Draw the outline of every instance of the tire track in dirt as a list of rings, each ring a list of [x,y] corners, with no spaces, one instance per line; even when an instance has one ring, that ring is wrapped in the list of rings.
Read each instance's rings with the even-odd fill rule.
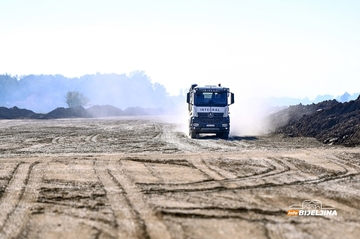
[[[251,213],[260,215],[265,216],[276,216],[285,215],[287,211],[285,210],[266,210],[258,208],[238,207],[231,208],[227,207],[215,206],[209,206],[207,207],[190,207],[186,208],[176,207],[165,207],[161,208],[163,214],[168,215],[179,217],[192,218],[196,217],[201,218],[237,218],[246,219],[252,221],[258,221],[254,217],[250,219],[244,216],[243,214]],[[264,220],[262,217],[262,219],[258,218],[258,220]]]
[[[156,134],[152,139],[153,140],[157,140],[162,136],[163,132],[163,130],[161,126],[157,124],[154,125],[154,126]]]
[[[320,176],[316,175],[315,178],[306,179],[310,177],[309,176],[307,171],[309,167],[310,169],[315,168],[320,168],[319,166],[304,162],[300,166],[295,164],[290,160],[281,162],[286,165],[290,165],[290,171],[286,170],[290,175],[301,171],[302,177],[300,178],[293,177],[288,177],[288,181],[284,182],[276,179],[272,181],[271,177],[277,177],[279,174],[270,175],[270,181],[266,180],[258,184],[254,185],[249,184],[247,185],[243,185],[235,186],[234,190],[235,189],[263,188],[270,187],[278,187],[294,185],[314,184],[341,179],[354,176],[360,174],[360,172],[354,169],[354,165],[349,165],[345,166],[345,165],[341,166],[340,163],[337,163],[339,166],[344,168],[344,171],[340,172],[336,172],[336,173],[331,170],[326,168],[321,169],[329,174]],[[267,177],[264,178],[267,179]]]
[[[6,235],[10,235],[15,238],[19,236],[21,232],[24,228],[31,214],[31,209],[35,204],[37,200],[39,192],[38,189],[43,175],[44,169],[44,165],[37,162],[31,164],[25,182],[23,194],[16,208],[10,216],[7,221],[2,230]]]
[[[98,139],[97,139],[99,135],[100,134],[96,134],[91,138],[91,142],[96,143],[98,142]]]
[[[196,168],[202,172],[210,178],[214,179],[215,180],[224,180],[225,178],[219,172],[215,171],[208,166],[205,162],[203,158],[192,158],[187,160]]]
[[[201,161],[205,166],[209,168],[209,170],[210,170],[219,175],[225,179],[233,179],[237,178],[237,175],[234,174],[213,164],[209,164],[205,161],[203,157],[202,156]],[[211,159],[213,160],[215,158],[211,157],[210,157],[206,159],[208,160]],[[221,178],[220,180],[222,180]]]
[[[90,143],[97,143],[97,137],[100,135],[98,134],[92,134],[90,135],[85,137],[85,142]]]
[[[30,164],[21,164],[18,169],[14,180],[11,184],[8,192],[9,194],[4,197],[4,201],[1,202],[0,207],[10,206],[5,209],[1,207],[1,215],[6,215],[6,217],[0,228],[0,237],[8,237],[10,236],[16,238],[20,233],[29,218],[31,212],[31,208],[36,202],[38,195],[38,188],[41,181],[43,170],[43,166],[38,166],[37,162]],[[11,200],[15,201],[9,205],[5,202],[13,201]]]
[[[109,165],[106,164],[108,163],[96,161],[95,164],[95,171],[100,181],[103,185],[106,192],[107,197],[110,203],[112,209],[116,217],[117,228],[118,234],[118,238],[130,238],[128,239],[136,238],[140,238],[144,233],[138,221],[137,215],[131,205],[131,203],[127,197],[125,191],[122,186],[111,173],[112,172],[108,169]]]
[[[85,234],[98,235],[98,238],[117,238],[117,226],[116,219],[108,199],[103,185],[98,176],[94,165],[97,160],[91,157],[76,157],[66,158],[54,158],[50,163],[49,161],[39,188],[39,193],[29,221],[26,226],[22,234],[26,238],[48,238],[50,234],[54,238],[69,237],[74,238],[84,238]]]
[[[52,144],[56,144],[63,143],[65,141],[65,137],[62,137],[61,136],[53,138],[51,142]]]
[[[149,183],[140,183],[145,188],[144,193],[157,193],[176,192],[217,190],[222,188],[226,190],[230,189],[235,186],[232,183],[247,180],[254,180],[258,178],[264,178],[282,174],[283,173],[290,171],[290,168],[279,160],[272,158],[261,159],[267,161],[270,167],[260,172],[255,172],[249,175],[239,176],[233,174],[225,169],[221,169],[218,167],[211,165],[211,168],[205,161],[202,157],[198,158],[191,158],[186,160],[192,164],[194,168],[202,172],[209,179],[200,181],[184,183],[173,184]],[[208,157],[212,158],[211,156]]]
[[[258,207],[228,207],[224,206],[218,202],[214,202],[214,206],[200,206],[202,203],[197,206],[186,206],[182,207],[174,206],[161,206],[159,203],[158,207],[165,219],[169,217],[186,220],[203,219],[219,220],[236,219],[245,220],[251,223],[259,223],[263,225],[265,231],[268,224],[276,225],[285,223],[285,225],[289,223],[286,216],[285,218],[286,212],[283,208],[266,209]],[[301,183],[298,183],[295,177],[294,181],[288,182],[284,182],[279,178],[278,185],[274,182],[269,182],[264,184],[254,185],[247,185],[243,187],[238,187],[235,189],[245,190],[255,188],[265,188],[277,190],[275,188],[281,186],[298,185],[312,183],[328,180],[334,180],[337,178],[348,177],[354,175],[357,171],[350,164],[348,168],[346,168],[335,162],[339,167],[343,168],[342,173],[345,175],[338,175],[341,173],[337,171],[337,176],[332,174],[333,170],[330,168],[324,167],[324,171],[329,175],[325,177],[320,176],[312,180],[307,180],[308,176],[304,173],[314,173],[318,170],[322,170],[316,165],[306,165],[305,163],[303,176]],[[250,177],[254,184],[254,179],[278,176],[291,170],[295,172],[300,170],[290,161],[283,163],[280,159],[274,158],[266,158],[265,160],[272,166],[275,168],[264,173],[256,174],[249,176],[245,176],[240,180],[249,180]],[[191,201],[192,202],[196,201],[201,202],[203,193],[199,194],[189,194],[181,199],[178,197],[173,197],[173,192],[180,193],[186,193],[187,190],[178,189],[173,191],[167,190],[173,186],[167,184],[168,188],[163,188],[164,192],[160,190],[154,194],[160,194],[170,192],[169,194],[159,197],[159,199],[154,198],[153,201],[155,202],[160,199],[167,198],[171,200],[183,201],[185,203],[189,203],[188,198],[193,199],[197,197],[200,199]],[[210,191],[216,192],[212,195],[216,196],[218,191],[219,192],[227,190],[233,186],[224,184],[224,181],[229,182],[235,180],[223,180],[223,186],[214,187],[213,190],[209,190]],[[329,221],[332,220],[324,216],[318,216],[322,220]],[[194,190],[191,192],[204,192],[208,190]],[[294,223],[295,222],[291,222],[290,225]]]
[[[328,175],[320,176],[314,176],[310,179],[308,173],[300,171],[290,160],[282,160],[274,158],[269,158],[268,160],[272,161],[271,165],[274,165],[276,169],[262,174],[247,175],[247,176],[230,179],[224,178],[219,172],[219,176],[214,170],[211,169],[199,159],[189,159],[192,164],[200,170],[215,179],[215,181],[189,183],[176,185],[155,185],[149,188],[145,193],[150,194],[154,193],[156,194],[169,193],[211,191],[238,190],[261,188],[266,188],[288,186],[294,185],[315,184],[355,176],[360,174],[359,170],[356,170],[354,165],[347,165],[337,162],[338,165],[344,168],[344,171],[334,173],[330,170]],[[304,171],[308,167],[312,168],[317,166],[310,164],[302,163],[301,167],[304,167]],[[285,176],[288,179],[284,182],[282,174],[289,174]],[[198,188],[193,186],[198,185]]]
[[[25,185],[25,181],[27,177],[30,166],[30,164],[23,163],[19,163],[8,184],[6,189],[0,201],[0,233],[3,233],[3,228],[9,216],[15,209],[23,193],[23,189]]]
[[[157,174],[156,171],[155,172],[149,163],[145,163],[145,161],[143,164],[154,178],[156,178],[159,182],[160,183],[164,183],[164,179]]]
[[[330,155],[329,157],[331,161],[332,161],[340,166],[340,167],[347,168],[348,172],[354,173],[359,172],[360,172],[360,163],[359,159],[356,163],[356,160],[353,158],[344,158],[334,155]],[[349,169],[350,167],[350,171]],[[355,169],[356,168],[358,169]]]
[[[110,170],[111,173],[118,182],[120,182],[123,187],[130,202],[134,209],[139,215],[139,216],[144,223],[143,227],[146,232],[145,238],[158,239],[170,239],[171,237],[165,225],[159,217],[156,214],[150,206],[144,201],[143,196],[141,192],[137,187],[134,182],[130,179],[128,173],[132,173],[126,169],[120,159],[119,164],[116,168]]]
[[[12,178],[13,178],[16,171],[21,163],[22,162],[11,162],[11,160],[7,161],[0,160],[2,161],[2,164],[0,164],[0,201]]]

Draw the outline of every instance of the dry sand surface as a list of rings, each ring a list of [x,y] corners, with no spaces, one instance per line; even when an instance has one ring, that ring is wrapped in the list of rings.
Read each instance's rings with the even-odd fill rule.
[[[199,238],[343,238],[360,238],[360,149],[323,145],[311,138],[286,138],[279,136],[235,137],[225,140],[207,136],[199,139],[190,139],[178,129],[178,124],[161,122],[160,118],[131,118],[122,117],[102,119],[23,120],[0,120],[0,238],[153,238],[172,238],[176,239]],[[336,211],[337,215],[305,216],[286,216],[291,205],[301,206],[304,200],[319,200],[322,205]]]

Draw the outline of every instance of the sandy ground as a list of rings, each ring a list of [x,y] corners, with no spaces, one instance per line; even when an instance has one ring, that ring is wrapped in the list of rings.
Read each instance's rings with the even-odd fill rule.
[[[179,128],[177,124],[164,123],[156,119],[137,118],[43,120],[0,120],[0,238],[176,238],[260,238],[360,238],[360,148],[325,146],[310,138],[284,138],[280,136],[232,137],[227,141],[208,136],[197,139],[189,139]],[[287,216],[291,206],[301,208],[304,200],[317,200],[322,203],[322,208],[329,208],[337,215]]]

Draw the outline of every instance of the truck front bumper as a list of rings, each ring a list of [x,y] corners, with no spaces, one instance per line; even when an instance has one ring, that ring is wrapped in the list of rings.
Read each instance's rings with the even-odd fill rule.
[[[223,117],[214,119],[214,118],[210,119],[206,118],[192,117],[190,119],[189,125],[189,129],[194,132],[199,133],[220,133],[229,132],[230,130],[230,122],[229,117]]]

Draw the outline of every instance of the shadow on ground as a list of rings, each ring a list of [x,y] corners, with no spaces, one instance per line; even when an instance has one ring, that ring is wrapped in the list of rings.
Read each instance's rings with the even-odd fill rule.
[[[249,141],[258,140],[258,138],[254,136],[229,136],[228,141],[243,141],[241,140]],[[198,139],[202,140],[206,140],[210,139],[213,140],[220,140],[222,139],[218,137],[214,134],[208,135],[203,135],[201,133]]]

